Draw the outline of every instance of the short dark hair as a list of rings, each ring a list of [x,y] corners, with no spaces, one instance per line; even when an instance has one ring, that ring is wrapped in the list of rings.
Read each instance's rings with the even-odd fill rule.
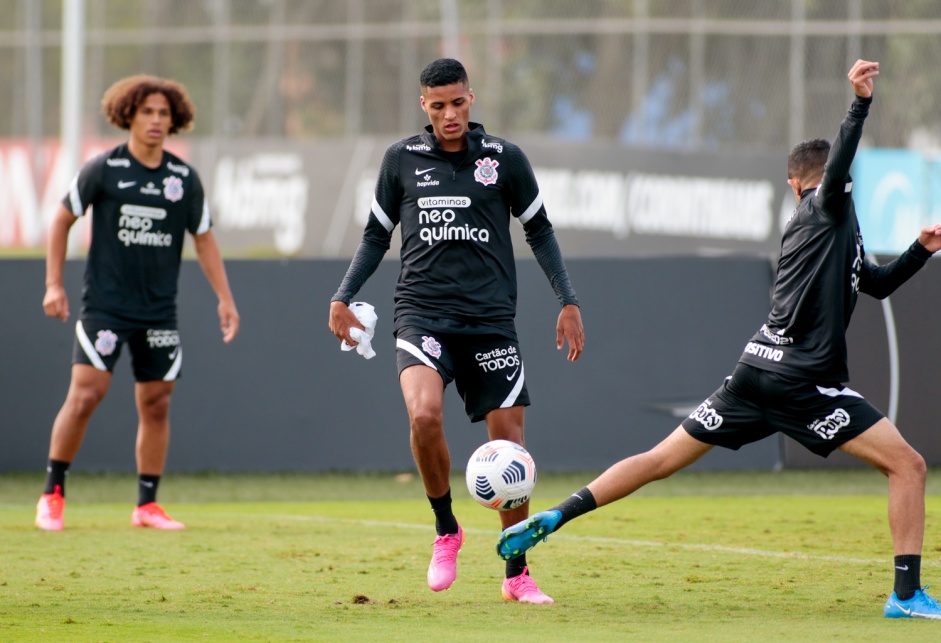
[[[822,178],[824,169],[829,153],[831,145],[828,140],[818,138],[803,141],[795,145],[789,153],[787,165],[788,179],[797,178],[802,180]]]
[[[170,105],[172,123],[168,133],[172,135],[192,128],[195,117],[196,109],[183,85],[172,80],[141,74],[120,79],[105,91],[102,100],[102,112],[110,123],[118,128],[128,130],[137,111],[147,97],[155,93],[163,94]]]
[[[428,64],[421,73],[420,78],[420,86],[423,88],[445,86],[459,83],[468,84],[468,77],[464,66],[457,60],[450,58],[440,58]]]

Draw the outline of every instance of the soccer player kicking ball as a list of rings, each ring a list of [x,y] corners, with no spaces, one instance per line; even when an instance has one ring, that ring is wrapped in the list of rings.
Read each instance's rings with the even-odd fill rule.
[[[131,352],[139,423],[137,436],[138,506],[131,512],[133,526],[175,530],[185,526],[170,517],[155,500],[168,449],[170,402],[176,379],[180,376],[183,352],[176,317],[177,286],[185,233],[191,233],[198,260],[217,297],[223,342],[231,342],[239,330],[239,318],[217,244],[212,233],[207,199],[195,169],[163,149],[166,137],[191,127],[196,112],[182,84],[142,74],[117,81],[103,94],[102,111],[112,125],[129,132],[129,140],[83,165],[57,210],[49,230],[46,287],[43,305],[46,315],[68,321],[69,305],[62,278],[68,235],[73,223],[93,206],[92,239],[85,269],[82,308],[76,325],[70,387],[52,428],[46,485],[37,507],[36,525],[45,531],[62,531],[66,474],[81,445],[90,418],[109,389],[113,368],[125,343]]]
[[[524,407],[529,404],[524,365],[515,328],[517,282],[509,224],[517,219],[562,308],[556,324],[558,349],[568,340],[568,359],[574,362],[582,352],[584,337],[579,308],[530,164],[518,146],[486,133],[482,125],[468,121],[474,96],[462,63],[446,58],[431,62],[420,74],[421,106],[431,120],[424,133],[393,143],[384,155],[368,222],[350,266],[330,305],[329,326],[336,338],[355,346],[349,329],[362,327],[348,305],[387,252],[395,226],[401,229],[401,271],[395,290],[394,330],[399,381],[409,416],[412,452],[435,517],[437,536],[426,580],[433,591],[448,590],[457,576],[457,557],[466,536],[453,513],[449,483],[450,457],[443,429],[443,399],[445,387],[454,381],[471,422],[485,421],[489,439],[506,439],[523,446]],[[551,603],[528,573],[525,555],[507,557],[502,593],[505,599],[531,603]],[[503,528],[528,516],[528,503],[500,514]]]
[[[848,380],[845,332],[860,291],[882,300],[917,272],[941,245],[941,224],[924,228],[910,248],[892,262],[879,268],[866,258],[855,211],[849,172],[872,100],[873,80],[879,73],[879,63],[858,60],[848,74],[856,96],[832,146],[827,140],[808,140],[793,147],[788,159],[788,180],[798,204],[784,231],[769,319],[748,342],[731,376],[663,441],[649,451],[617,462],[583,489],[558,505],[504,530],[496,549],[501,557],[519,556],[573,518],[625,497],[651,481],[663,479],[698,460],[714,446],[736,449],[780,431],[824,458],[837,448],[872,465],[889,478],[888,514],[895,555],[895,588],[884,609],[885,617],[941,619],[941,606],[921,588],[920,569],[925,521],[925,462],[886,417],[856,392],[841,384]]]

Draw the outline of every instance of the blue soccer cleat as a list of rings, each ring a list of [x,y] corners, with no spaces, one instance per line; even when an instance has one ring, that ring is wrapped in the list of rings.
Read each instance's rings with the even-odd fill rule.
[[[899,600],[894,591],[889,598],[884,608],[884,617],[889,618],[917,618],[941,620],[941,607],[935,599],[923,590],[929,589],[927,585],[922,589],[916,590],[914,596],[907,600]]]
[[[507,560],[520,556],[540,542],[545,540],[548,535],[554,532],[560,521],[562,516],[561,512],[557,510],[549,510],[538,513],[523,521],[505,529],[502,533],[497,545],[497,553],[502,559]]]

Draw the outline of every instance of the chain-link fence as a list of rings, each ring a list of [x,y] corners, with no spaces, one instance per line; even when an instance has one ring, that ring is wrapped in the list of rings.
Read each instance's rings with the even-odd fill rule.
[[[493,134],[522,143],[532,163],[561,242],[570,256],[617,256],[679,252],[776,252],[780,228],[793,206],[783,162],[792,143],[808,137],[833,137],[852,97],[846,73],[857,57],[879,61],[881,73],[853,175],[861,179],[857,209],[870,249],[888,252],[907,245],[914,231],[941,216],[941,102],[936,65],[941,56],[941,2],[935,0],[297,0],[0,0],[0,249],[39,253],[50,218],[79,162],[123,139],[99,114],[100,95],[115,79],[142,72],[175,78],[187,86],[198,108],[196,131],[169,143],[198,168],[209,193],[219,241],[228,256],[348,257],[358,244],[384,146],[428,124],[419,106],[418,75],[427,62],[444,55],[464,61],[477,99],[471,116]],[[88,243],[87,224],[70,237],[74,251]],[[896,154],[880,148],[910,148]]]
[[[477,97],[474,116],[494,132],[510,137],[529,134],[568,139],[616,141],[625,145],[666,149],[779,151],[805,136],[828,134],[846,106],[850,90],[844,74],[858,56],[880,61],[883,73],[876,92],[885,97],[867,127],[867,136],[879,146],[918,146],[938,140],[941,109],[936,68],[941,52],[941,3],[934,0],[426,0],[85,0],[84,134],[91,137],[114,134],[97,113],[102,91],[117,78],[143,71],[176,78],[188,86],[199,109],[196,136],[307,139],[355,135],[411,133],[423,123],[416,77],[425,63],[442,55],[454,55],[467,65]],[[62,0],[0,0],[0,137],[55,138],[59,133]]]

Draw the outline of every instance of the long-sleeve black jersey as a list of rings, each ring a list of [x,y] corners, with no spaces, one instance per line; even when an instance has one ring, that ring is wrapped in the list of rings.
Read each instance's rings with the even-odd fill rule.
[[[410,315],[485,324],[511,330],[516,311],[517,292],[516,271],[509,225],[512,216],[523,224],[527,240],[561,304],[578,304],[529,161],[519,147],[509,141],[488,135],[480,124],[472,123],[466,136],[468,148],[463,160],[455,164],[440,147],[429,125],[422,134],[398,141],[387,149],[381,166],[370,216],[352,263],[333,300],[349,302],[378,265],[389,246],[394,227],[401,227],[401,268],[395,291],[395,319]]]
[[[872,98],[856,97],[831,148],[820,185],[804,191],[799,204],[785,228],[773,291],[771,311],[767,321],[747,344],[740,361],[758,368],[822,382],[840,383],[848,380],[846,332],[860,291],[881,299],[886,297],[924,265],[931,254],[917,242],[889,265],[878,267],[866,257],[852,196],[852,181],[849,174]]]

